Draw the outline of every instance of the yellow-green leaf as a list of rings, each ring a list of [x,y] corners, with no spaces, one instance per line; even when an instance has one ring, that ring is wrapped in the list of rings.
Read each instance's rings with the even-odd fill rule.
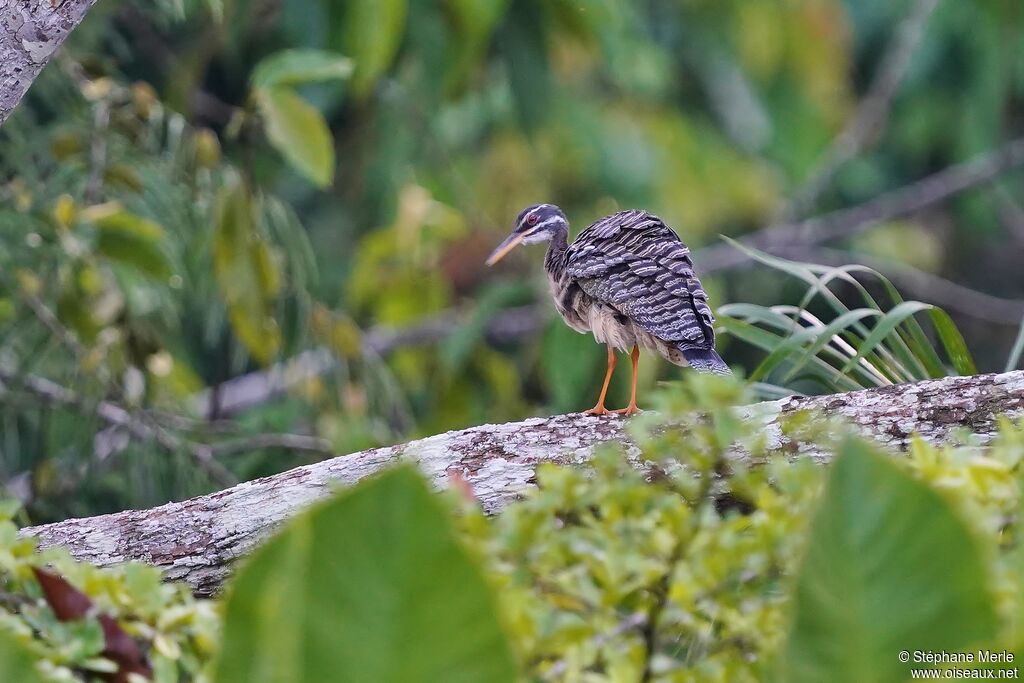
[[[252,78],[253,87],[262,89],[313,82],[348,78],[353,72],[353,60],[336,53],[317,49],[294,49],[277,52],[262,60],[254,70]]]
[[[353,78],[353,87],[357,94],[365,95],[392,63],[399,47],[404,33],[407,10],[407,0],[348,0],[344,25],[346,30],[344,40],[348,53],[353,57],[356,66]]]
[[[221,196],[214,242],[214,269],[221,293],[227,306],[232,328],[241,342],[258,361],[266,363],[272,360],[280,348],[280,330],[273,316],[273,304],[280,287],[280,277],[268,246],[258,231],[252,197],[242,183],[236,183],[225,188]]]
[[[326,122],[322,115],[292,90],[285,87],[257,88],[255,94],[264,122],[269,141],[297,171],[319,186],[327,187],[333,180],[335,159],[333,141]]]
[[[173,272],[170,261],[165,250],[165,234],[161,226],[152,221],[126,211],[120,211],[97,218],[94,223],[97,231],[96,251],[110,260],[133,266],[145,273],[160,278],[169,277]]]
[[[31,658],[25,649],[17,643],[12,635],[5,631],[0,631],[0,681],[5,681],[23,683],[42,683],[44,679],[36,668]]]

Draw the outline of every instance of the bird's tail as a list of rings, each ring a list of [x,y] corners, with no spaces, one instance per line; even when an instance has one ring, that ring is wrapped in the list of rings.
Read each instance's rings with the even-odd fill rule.
[[[685,357],[689,366],[698,371],[720,375],[732,375],[732,372],[728,366],[714,349],[690,348],[685,348],[679,347]]]

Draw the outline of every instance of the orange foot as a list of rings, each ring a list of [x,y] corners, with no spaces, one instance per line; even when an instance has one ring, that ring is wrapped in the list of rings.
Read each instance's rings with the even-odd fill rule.
[[[609,411],[603,404],[599,404],[592,408],[583,412],[584,415],[602,416],[606,415],[611,414],[616,411]]]
[[[636,404],[631,404],[625,408],[611,411],[612,413],[627,416],[631,416],[641,411]]]

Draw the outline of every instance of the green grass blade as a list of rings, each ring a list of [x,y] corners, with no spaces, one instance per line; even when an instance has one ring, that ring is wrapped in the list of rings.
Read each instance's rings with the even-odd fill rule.
[[[880,369],[892,367],[897,371],[889,378],[895,381],[905,381],[909,378],[923,379],[927,376],[925,368],[901,336],[895,335],[888,340],[892,345],[892,349],[885,344],[877,345],[878,358],[873,358],[865,354],[866,359]],[[881,311],[885,310],[864,285],[852,274],[859,273],[870,276],[881,282],[889,297],[892,305],[898,305],[904,301],[898,291],[886,277],[879,272],[866,266],[852,264],[839,267],[823,269],[822,279],[826,284],[832,279],[838,278],[854,287],[860,295],[866,307]],[[826,300],[833,301],[833,307],[839,314],[848,309],[844,304],[840,309],[836,304],[840,303],[838,297],[829,289],[825,288],[823,292]],[[869,335],[869,329],[858,323],[852,330],[863,339]],[[852,344],[853,339],[847,338]]]
[[[800,357],[794,362],[793,366],[785,376],[783,381],[789,381],[812,357],[816,357],[821,350],[832,342],[834,337],[863,319],[883,315],[880,311],[868,308],[862,308],[851,311],[839,316],[822,328],[814,328],[816,333],[813,341],[804,351]]]
[[[891,335],[904,320],[918,312],[930,309],[932,305],[919,302],[902,302],[888,312],[879,320],[860,346],[855,356],[849,360],[842,370],[845,375],[860,359],[865,357]]]
[[[766,331],[748,322],[734,318],[722,317],[718,322],[721,331],[764,351],[770,353],[785,341],[787,337]],[[815,375],[815,379],[827,387],[836,377],[836,369],[821,358],[815,358],[811,372]],[[845,386],[851,390],[855,390],[862,387],[846,377]],[[835,351],[834,355],[846,359]]]
[[[954,368],[958,374],[964,376],[977,374],[976,365],[960,331],[947,313],[940,308],[934,307],[928,311],[932,322],[935,327],[940,340]]]
[[[772,256],[725,238],[722,238],[757,261],[808,283],[809,287],[799,307],[799,311],[805,310],[816,294],[821,294],[822,298],[840,315],[850,310],[828,286],[831,281],[838,279],[855,288],[868,308],[873,308],[880,311],[884,310],[863,284],[852,274],[859,273],[869,275],[879,280],[895,305],[903,301],[898,291],[884,275],[869,267],[855,264],[833,267],[794,261]],[[942,367],[934,353],[927,361],[935,361],[930,372],[911,349],[909,344],[899,335],[894,335],[891,349],[884,345],[879,346],[877,352],[885,358],[867,359],[880,369],[892,366],[899,370],[890,378],[896,381],[909,377],[923,378],[929,376]],[[851,330],[862,338],[869,334],[869,330],[859,323]],[[915,320],[910,333],[917,334],[918,341],[927,339]],[[847,341],[856,346],[855,340],[847,336]]]
[[[1018,368],[1022,354],[1024,354],[1024,319],[1022,319],[1021,325],[1018,334],[1007,361],[1005,372],[1009,372]]]

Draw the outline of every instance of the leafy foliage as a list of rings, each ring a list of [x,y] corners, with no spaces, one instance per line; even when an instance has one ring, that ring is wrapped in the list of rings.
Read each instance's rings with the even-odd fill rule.
[[[821,390],[845,391],[871,386],[881,386],[946,376],[951,374],[970,375],[976,372],[974,361],[959,330],[945,311],[934,305],[913,301],[905,301],[890,280],[880,273],[864,266],[850,265],[834,268],[773,257],[733,242],[738,247],[759,261],[803,282],[808,286],[798,305],[777,305],[769,307],[751,304],[729,304],[718,309],[725,319],[720,323],[725,332],[769,353],[749,377],[756,381],[775,376],[782,385],[797,384],[804,380]],[[914,315],[927,313],[949,362],[943,363],[934,345]],[[890,301],[888,309],[883,307],[857,275],[879,284]],[[853,290],[862,302],[860,307],[852,308],[834,291],[841,288]],[[824,319],[811,311],[812,304],[822,303],[833,319]]]
[[[228,459],[215,444],[269,432],[298,433],[341,453],[468,425],[587,407],[600,387],[603,350],[545,318],[548,294],[534,252],[487,272],[481,261],[524,204],[554,200],[568,212],[575,230],[616,208],[645,207],[666,219],[693,249],[702,273],[701,248],[722,232],[737,236],[788,215],[786,197],[815,177],[825,153],[877,80],[908,3],[770,0],[758,3],[454,0],[441,2],[304,0],[255,5],[207,0],[98,4],[0,131],[0,367],[6,375],[42,377],[75,393],[78,407],[54,405],[19,387],[0,397],[0,479],[17,489],[35,522],[154,504],[292,466],[314,453],[261,448]],[[1020,16],[1010,2],[938,4],[885,118],[858,157],[843,165],[808,212],[858,204],[1013,136],[1021,101]],[[734,367],[762,368],[758,378],[793,391],[816,392],[968,370],[972,359],[942,342],[955,339],[950,321],[935,308],[892,302],[873,275],[850,271],[881,304],[876,313],[841,276],[828,284],[850,309],[833,315],[817,300],[806,307],[824,323],[850,313],[833,332],[856,348],[877,328],[879,344],[859,358],[784,320],[801,308],[804,291],[756,270],[703,278],[714,302],[793,306],[786,310],[725,317],[722,352]],[[1020,199],[1011,179],[919,215],[877,227],[841,247],[889,257],[968,286],[1009,297],[1020,295],[1012,216]],[[947,306],[981,370],[999,369],[1013,332],[971,320],[974,306]],[[129,438],[85,407],[107,399],[145,423],[158,438]],[[646,355],[641,365],[641,394],[679,371]],[[241,400],[224,384],[240,377],[243,399],[273,378],[272,399]],[[610,388],[612,402],[625,402],[629,374],[620,370]],[[765,364],[762,359],[794,331],[802,336]],[[921,301],[932,301],[932,287],[907,290]]]
[[[0,614],[0,635],[13,632],[55,680],[77,680],[111,669],[96,621],[59,622],[29,568],[52,564],[142,645],[159,681],[337,680],[510,680],[517,665],[529,679],[608,681],[904,680],[911,665],[898,661],[899,650],[1021,650],[1024,601],[1020,521],[1024,425],[1003,420],[998,438],[991,446],[914,444],[907,455],[893,458],[844,433],[845,427],[797,416],[783,428],[795,439],[834,451],[836,460],[828,473],[815,463],[767,452],[762,439],[730,407],[749,398],[741,384],[697,376],[660,394],[660,407],[672,420],[646,417],[631,423],[643,457],[632,462],[611,448],[596,454],[589,467],[545,466],[538,470],[538,487],[490,518],[470,500],[432,495],[410,468],[384,473],[298,516],[247,560],[227,591],[223,643],[216,604],[192,600],[181,587],[158,583],[155,570],[136,565],[100,570],[70,562],[60,551],[34,555],[31,540],[16,539],[9,521],[0,551],[6,600]],[[736,444],[751,454],[749,467],[734,456]]]
[[[129,646],[122,643],[112,650],[105,632],[110,629],[128,639],[127,643],[140,645],[156,683],[211,681],[209,675],[220,638],[219,608],[211,602],[193,599],[186,586],[163,583],[158,569],[135,563],[104,570],[74,561],[62,548],[38,552],[32,539],[18,538],[10,514],[13,507],[7,504],[0,527],[0,582],[5,600],[0,615],[0,672],[15,672],[2,680],[31,682],[33,674],[41,681],[99,681],[121,670],[117,654]],[[25,669],[23,651],[30,653],[37,666]],[[51,576],[50,586],[41,583],[42,577]],[[67,578],[68,584],[51,572]]]

